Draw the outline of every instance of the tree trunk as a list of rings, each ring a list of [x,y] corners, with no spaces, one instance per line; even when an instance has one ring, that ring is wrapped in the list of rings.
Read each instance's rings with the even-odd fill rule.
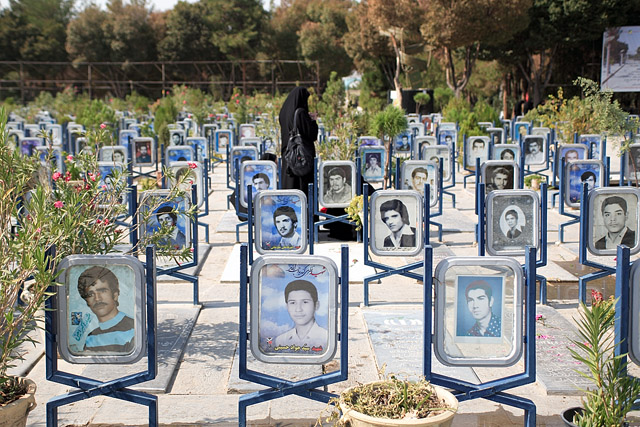
[[[402,109],[402,86],[400,82],[401,60],[401,52],[398,45],[395,35],[391,32],[389,32],[391,40],[394,50],[396,58],[396,66],[395,73],[393,79],[394,86],[396,91],[397,101],[397,106]]]
[[[479,43],[475,45],[475,51],[473,51],[474,46],[465,46],[465,56],[464,67],[462,75],[459,79],[456,76],[454,60],[451,49],[447,47],[444,47],[444,53],[447,61],[446,72],[446,79],[448,87],[454,91],[456,99],[459,98],[469,81],[474,65],[480,49],[480,45]]]

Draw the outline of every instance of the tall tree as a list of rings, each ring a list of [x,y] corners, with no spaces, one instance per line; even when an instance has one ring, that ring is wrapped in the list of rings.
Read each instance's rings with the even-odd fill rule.
[[[214,45],[212,38],[213,26],[208,18],[209,10],[204,2],[191,3],[179,2],[168,14],[166,20],[166,34],[159,44],[158,51],[160,60],[177,61],[202,60],[218,60],[223,59],[219,48]]]
[[[111,60],[116,62],[131,61],[152,61],[157,59],[157,42],[154,29],[151,24],[151,11],[147,4],[147,0],[132,0],[128,3],[124,3],[123,0],[110,0],[108,6],[109,18],[104,26],[109,42],[111,53]]]
[[[76,16],[69,24],[67,28],[67,34],[66,49],[71,60],[75,62],[92,62],[103,61],[111,57],[111,54],[108,34],[105,33],[106,23],[110,18],[108,12],[101,10],[97,5],[89,5]]]
[[[476,60],[483,45],[496,45],[510,39],[512,35],[526,27],[527,23],[527,12],[533,0],[419,0],[425,12],[425,20],[421,27],[422,33],[427,41],[442,49],[446,68],[446,77],[447,85],[455,92],[456,98],[460,95],[468,83]],[[459,57],[463,65],[462,73],[456,72],[456,65]]]

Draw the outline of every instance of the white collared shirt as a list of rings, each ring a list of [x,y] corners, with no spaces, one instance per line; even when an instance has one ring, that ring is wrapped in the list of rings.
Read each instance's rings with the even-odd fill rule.
[[[394,233],[391,233],[389,237],[392,243],[395,248],[400,248],[400,247],[402,236],[407,235],[414,235],[414,232],[412,231],[410,226],[406,224],[405,223],[403,227],[401,230],[398,241],[396,239]]]

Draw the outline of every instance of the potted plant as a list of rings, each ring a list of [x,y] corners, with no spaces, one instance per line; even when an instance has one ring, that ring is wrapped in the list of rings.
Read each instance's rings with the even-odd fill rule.
[[[338,419],[337,425],[349,425],[353,427],[384,426],[434,426],[445,427],[450,426],[458,406],[458,402],[455,396],[444,388],[433,385],[423,379],[416,381],[401,380],[392,375],[385,379],[351,387],[343,391],[338,398],[332,403],[341,409],[342,417],[335,410],[330,419]]]
[[[563,413],[566,425],[589,426],[624,426],[627,413],[631,411],[635,400],[640,393],[640,380],[627,375],[627,366],[626,355],[615,356],[614,352],[616,347],[614,331],[615,315],[615,300],[611,298],[604,300],[600,292],[592,291],[592,298],[593,302],[590,308],[581,302],[577,322],[579,339],[573,341],[575,348],[569,348],[573,358],[587,367],[588,373],[583,375],[593,382],[593,388],[585,390],[586,395],[583,401],[583,408],[571,408]]]
[[[532,174],[524,177],[524,181],[525,187],[530,188],[535,191],[539,191],[540,187],[540,183],[545,180],[545,177],[537,174]]]

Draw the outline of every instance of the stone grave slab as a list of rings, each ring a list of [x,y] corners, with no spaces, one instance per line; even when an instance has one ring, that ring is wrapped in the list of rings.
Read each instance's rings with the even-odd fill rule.
[[[156,379],[130,387],[136,390],[152,393],[163,393],[167,392],[177,366],[186,346],[187,342],[201,309],[201,305],[175,304],[157,304],[157,345],[158,367]],[[139,362],[129,365],[107,365],[101,364],[87,365],[81,374],[86,377],[103,380],[117,378],[145,371],[147,364],[147,358],[143,357]]]
[[[581,376],[576,370],[587,373],[587,369],[583,365],[572,358],[568,348],[574,347],[570,340],[578,338],[576,327],[553,308],[549,306],[539,305],[535,309],[538,315],[543,315],[543,320],[536,321],[536,362],[537,380],[546,390],[548,395],[578,395],[583,393],[579,390],[592,385],[589,381]]]
[[[421,310],[383,311],[363,310],[364,316],[379,369],[386,365],[385,374],[397,374],[402,377],[417,378],[422,375],[423,349],[422,341],[423,317]],[[479,379],[471,367],[450,367],[439,363],[432,351],[432,371],[444,375],[473,383],[480,383]]]
[[[198,263],[196,266],[182,270],[180,271],[183,273],[195,276],[198,276],[204,265],[209,254],[211,250],[211,245],[206,243],[199,243],[198,248]],[[180,281],[180,279],[177,279],[168,275],[160,275],[156,278],[158,282],[169,282]],[[175,262],[169,264],[168,268],[177,265]],[[160,268],[163,268],[162,264],[157,266]]]
[[[225,212],[217,226],[215,232],[218,233],[235,233],[237,224],[240,223],[234,210],[229,210]],[[244,230],[246,233],[246,228]]]
[[[349,283],[362,283],[365,277],[375,274],[375,270],[373,267],[365,266],[363,261],[364,257],[362,243],[349,242]],[[236,244],[233,248],[226,265],[220,280],[221,283],[238,283],[240,275],[240,244]],[[340,267],[341,246],[344,242],[322,242],[324,243],[314,245],[314,251],[316,255],[326,256],[333,260],[336,264],[339,271]],[[261,255],[254,251],[254,260]]]
[[[455,256],[455,254],[446,244],[442,244],[435,242],[431,242],[431,246],[433,247],[433,268],[435,268],[439,262],[448,257]],[[404,257],[406,264],[409,264],[423,261],[424,253],[420,252],[419,254],[413,257]],[[423,275],[423,268],[421,267],[412,271],[416,273]]]
[[[445,208],[442,215],[432,218],[433,221],[442,224],[443,228],[443,232],[475,232],[475,228],[478,220],[473,219],[466,214],[457,209]],[[432,228],[432,234],[436,228]]]

